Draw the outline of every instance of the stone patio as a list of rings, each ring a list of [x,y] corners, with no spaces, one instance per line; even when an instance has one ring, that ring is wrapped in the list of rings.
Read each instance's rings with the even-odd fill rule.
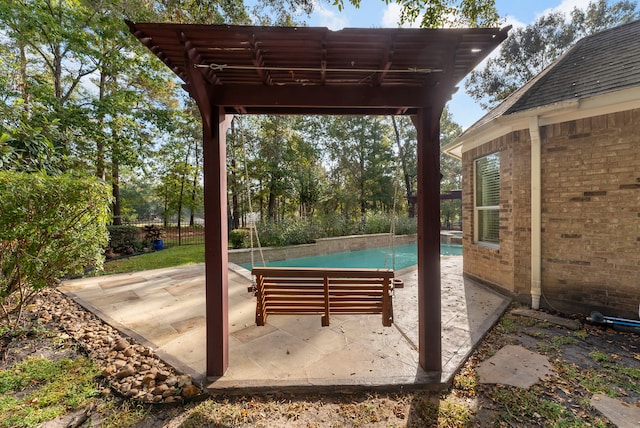
[[[329,327],[321,327],[320,316],[270,316],[265,327],[255,326],[255,299],[247,290],[251,280],[249,271],[233,264],[229,265],[229,369],[223,377],[207,379],[205,367],[205,335],[204,264],[68,281],[62,284],[60,290],[116,328],[143,344],[152,347],[160,357],[180,371],[190,375],[216,393],[260,392],[278,390],[337,390],[442,387],[448,383],[476,345],[509,305],[508,299],[477,283],[462,277],[462,256],[441,257],[442,281],[442,373],[426,373],[419,367],[417,347],[418,328],[417,297],[417,270],[411,267],[395,274],[404,280],[405,287],[394,291],[394,325],[384,328],[379,315],[333,316]]]

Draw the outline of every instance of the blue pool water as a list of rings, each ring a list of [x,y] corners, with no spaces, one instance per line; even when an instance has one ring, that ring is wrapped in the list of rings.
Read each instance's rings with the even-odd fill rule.
[[[295,258],[291,259],[267,262],[266,265],[273,267],[316,267],[339,268],[384,268],[387,255],[387,247],[369,249],[329,254],[310,257]],[[395,247],[395,269],[397,270],[412,266],[417,264],[417,249],[416,244],[404,244]],[[441,244],[441,255],[462,255],[462,245],[455,245]],[[393,268],[393,253],[389,250],[388,255],[387,268]],[[250,270],[251,264],[245,264],[244,267]],[[261,266],[261,262],[257,262],[255,266]]]

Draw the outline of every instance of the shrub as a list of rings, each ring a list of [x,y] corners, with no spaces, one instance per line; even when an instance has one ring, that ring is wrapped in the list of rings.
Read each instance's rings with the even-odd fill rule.
[[[408,217],[397,217],[396,220],[395,235],[409,235],[417,233],[417,219]]]
[[[106,228],[109,212],[110,192],[108,186],[95,179],[73,177],[69,175],[49,176],[43,173],[28,173],[0,172],[0,301],[4,320],[9,324],[18,322],[24,305],[28,304],[42,288],[56,286],[59,278],[66,274],[81,274],[86,266],[94,265],[100,270],[103,260],[102,252],[108,241],[108,233]]]
[[[109,241],[108,246],[112,248],[116,252],[124,251],[128,247],[132,247],[137,248],[141,246],[140,237],[141,229],[135,226],[125,225],[109,225],[107,227],[109,235]]]
[[[244,248],[247,246],[246,241],[248,238],[248,229],[235,229],[230,231],[229,235],[229,239],[232,248],[237,249]]]
[[[346,236],[356,234],[358,234],[360,225],[358,221],[355,221],[338,214],[330,214],[322,217],[319,221],[319,227],[322,232],[322,237],[329,237]]]
[[[264,222],[258,224],[258,232],[262,246],[284,246],[311,243],[315,242],[317,234],[311,222],[305,219],[283,220],[277,223],[273,222]]]
[[[369,213],[366,218],[366,221],[364,229],[364,234],[390,233],[390,227],[391,223],[390,214],[386,213],[378,212],[376,213]]]

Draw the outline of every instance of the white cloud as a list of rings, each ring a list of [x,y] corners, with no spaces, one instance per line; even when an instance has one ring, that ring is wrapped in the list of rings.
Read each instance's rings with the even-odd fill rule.
[[[385,28],[398,28],[401,14],[401,6],[396,3],[389,3],[384,11],[381,26]],[[405,23],[400,26],[406,28],[419,28],[420,24],[421,16],[416,21],[409,23]]]
[[[314,4],[314,12],[318,17],[320,26],[323,26],[335,31],[348,27],[349,21],[344,13],[340,13],[336,10],[328,9],[322,2],[316,1]]]
[[[589,3],[584,0],[563,0],[557,7],[549,8],[543,11],[536,16],[536,19],[553,12],[561,12],[567,15],[575,8],[584,9],[588,7]]]

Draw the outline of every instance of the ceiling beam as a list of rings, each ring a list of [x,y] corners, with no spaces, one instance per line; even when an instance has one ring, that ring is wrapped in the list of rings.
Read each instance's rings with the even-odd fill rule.
[[[212,87],[212,104],[227,107],[260,107],[293,108],[336,108],[340,109],[349,108],[417,108],[426,106],[429,102],[427,95],[431,89],[423,87],[399,86],[381,86],[377,87],[348,85],[342,86],[293,86],[220,85]]]

